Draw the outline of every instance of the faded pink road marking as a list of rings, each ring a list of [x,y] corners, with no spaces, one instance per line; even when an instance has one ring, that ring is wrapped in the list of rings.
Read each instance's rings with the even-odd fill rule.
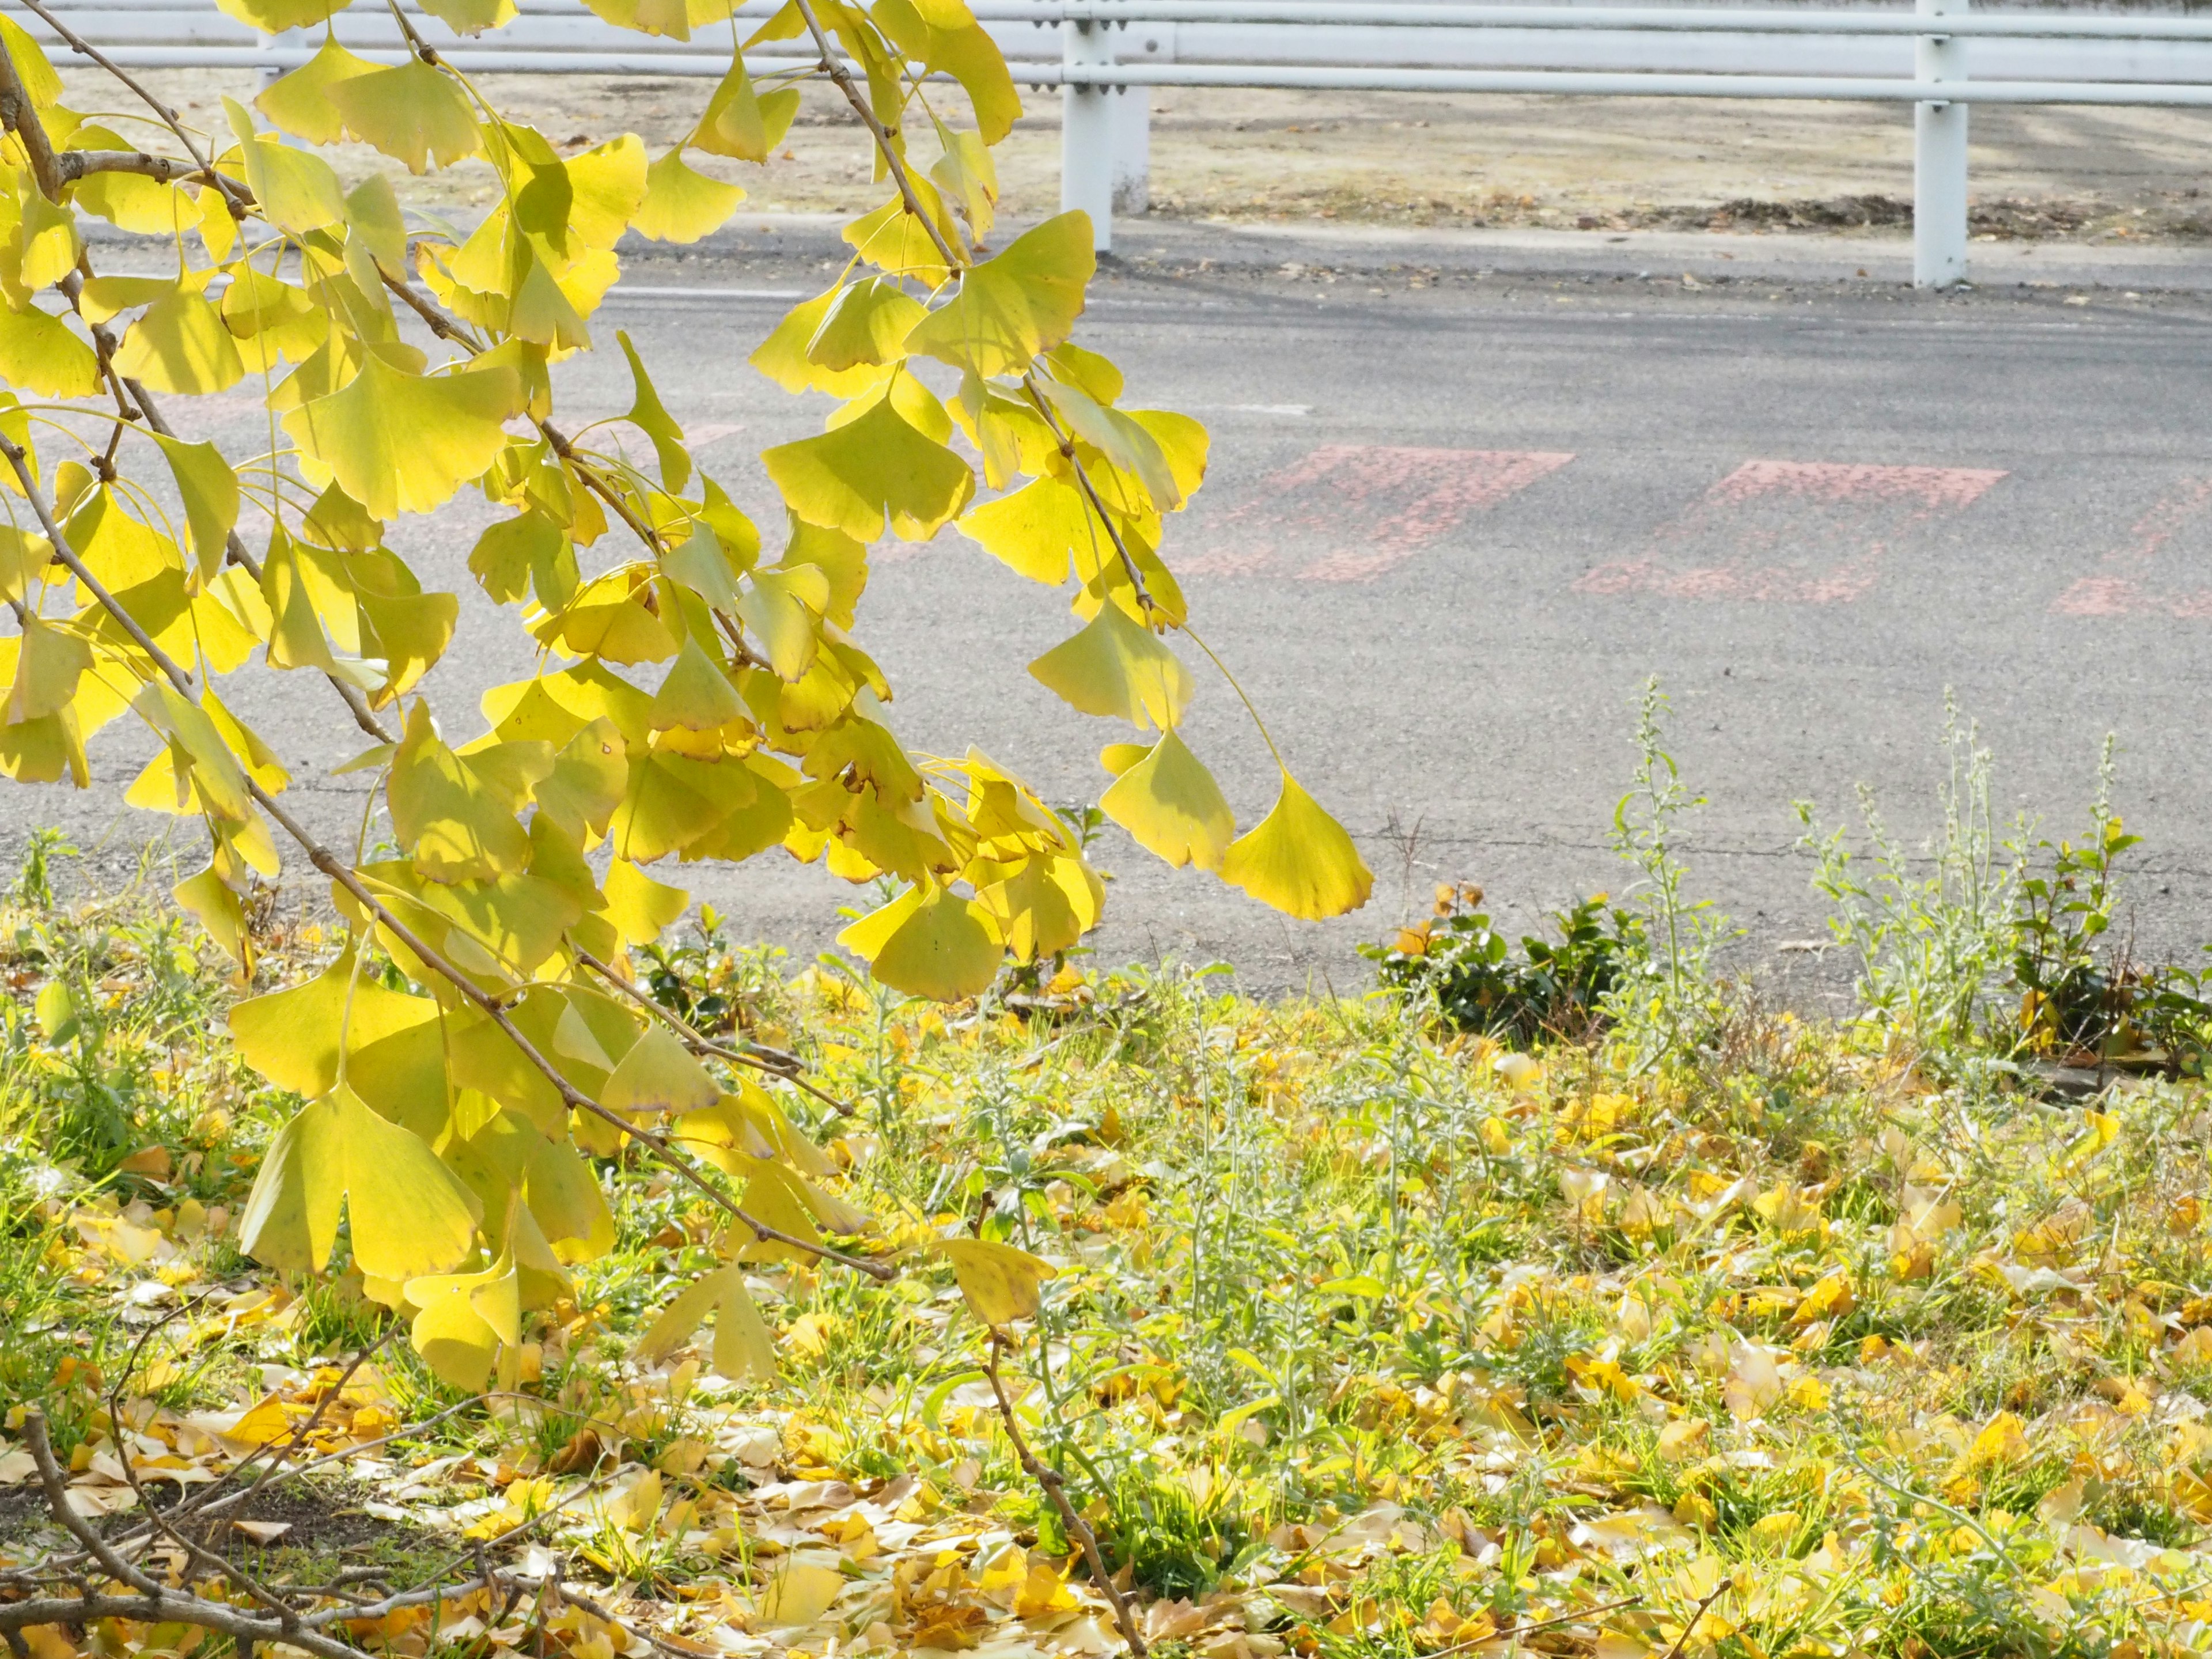
[[[1471,514],[1493,506],[1572,460],[1572,453],[1467,450],[1379,446],[1326,445],[1265,481],[1257,497],[1230,512],[1221,522],[1228,544],[1177,562],[1177,575],[1263,575],[1302,556],[1308,561],[1294,573],[1297,580],[1333,582],[1370,580],[1446,538]]]
[[[2185,590],[2175,586],[2162,586],[2152,580],[2154,568],[2178,534],[2204,521],[2212,508],[2212,478],[2180,479],[2130,530],[2128,543],[2107,553],[2100,562],[2102,574],[2080,578],[2052,603],[2051,610],[2062,615],[2113,617],[2149,612],[2184,618],[2212,617],[2212,587]]]
[[[1576,591],[1595,594],[1651,592],[1671,598],[1815,604],[1850,603],[1871,588],[1895,543],[1932,520],[1967,508],[2006,474],[2001,470],[1873,465],[1757,459],[1747,462],[1716,484],[1678,520],[1661,530],[1643,557],[1600,565],[1574,584]]]

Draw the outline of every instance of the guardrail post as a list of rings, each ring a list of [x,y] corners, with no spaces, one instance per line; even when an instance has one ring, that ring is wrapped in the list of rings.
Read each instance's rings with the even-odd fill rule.
[[[1915,104],[1914,283],[1920,288],[1946,288],[1964,281],[1966,274],[1968,103],[1933,100]],[[1965,41],[1957,36],[1929,33],[1916,40],[1916,79],[1932,84],[1966,81]],[[1918,17],[1960,16],[1969,9],[1969,0],[1916,0]]]
[[[1080,209],[1089,214],[1093,226],[1095,250],[1103,252],[1111,250],[1115,186],[1115,91],[1112,88],[1063,83],[1062,212]],[[1064,70],[1111,67],[1115,61],[1110,25],[1103,21],[1069,15],[1062,22]]]
[[[1142,215],[1149,211],[1149,128],[1152,93],[1150,87],[1132,86],[1115,89],[1111,100],[1113,131],[1112,204],[1116,214]]]
[[[1141,215],[1149,212],[1149,154],[1152,88],[1130,85],[1117,90],[1113,98],[1114,143],[1113,201],[1116,214]],[[1176,62],[1176,23],[1152,21],[1118,25],[1115,43],[1116,58],[1146,65]]]

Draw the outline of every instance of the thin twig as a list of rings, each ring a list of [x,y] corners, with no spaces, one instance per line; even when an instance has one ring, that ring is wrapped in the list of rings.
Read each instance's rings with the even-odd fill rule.
[[[268,1458],[252,1485],[231,1502],[246,1505],[282,1466],[311,1438],[334,1401],[339,1399],[358,1370],[404,1328],[395,1319],[375,1340],[360,1349],[335,1382],[317,1402],[310,1415],[296,1426],[289,1438]],[[222,1483],[218,1482],[204,1488],[181,1506],[180,1516],[191,1516],[204,1508]]]
[[[45,1498],[55,1517],[112,1577],[158,1602],[169,1596],[168,1589],[126,1559],[100,1536],[68,1501],[66,1478],[55,1458],[44,1409],[33,1405],[27,1412],[23,1425],[24,1442],[38,1472]]]
[[[857,1109],[809,1083],[797,1073],[800,1063],[796,1056],[759,1045],[759,1054],[732,1049],[709,1038],[656,999],[651,997],[608,964],[581,949],[575,951],[577,961],[643,1008],[664,1020],[697,1050],[730,1063],[754,1068],[806,1091],[843,1116],[854,1116]]]
[[[1692,1632],[1709,1608],[1733,1587],[1732,1581],[1725,1578],[1699,1601],[1686,1623],[1681,1632],[1662,1659],[1680,1659]]]
[[[1094,1531],[1073,1505],[1066,1494],[1063,1477],[1036,1457],[1020,1429],[1015,1409],[1002,1384],[997,1358],[1001,1347],[1011,1346],[1003,1334],[994,1328],[988,1334],[985,1370],[1017,1456],[1024,1470],[1043,1490],[1060,1517],[1064,1528],[1081,1548],[1096,1583],[1110,1604],[1118,1627],[1135,1659],[1146,1659],[1148,1649],[1137,1626],[1128,1600],[1107,1572]]]
[[[908,213],[920,220],[948,268],[958,270],[967,263],[952,247],[933,217],[923,208],[903,157],[866,99],[861,94],[844,62],[834,48],[810,0],[795,0],[798,11],[810,31],[820,56],[822,70],[829,76],[867,128],[899,189]]]
[[[1424,1655],[1422,1659],[1447,1659],[1468,1649],[1495,1642],[1511,1641],[1549,1628],[1594,1620],[1609,1613],[1639,1605],[1644,1598],[1632,1595],[1614,1602],[1573,1611],[1539,1621],[1518,1623],[1504,1630],[1493,1629],[1487,1633]]]

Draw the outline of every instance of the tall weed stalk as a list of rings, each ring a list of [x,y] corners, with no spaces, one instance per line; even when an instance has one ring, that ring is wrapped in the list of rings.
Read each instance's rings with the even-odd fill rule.
[[[1947,772],[1938,791],[1942,824],[1918,861],[1906,854],[1881,814],[1873,789],[1862,784],[1858,801],[1868,853],[1855,853],[1843,825],[1822,833],[1810,802],[1796,802],[1805,846],[1819,860],[1813,883],[1836,907],[1828,926],[1836,942],[1855,952],[1860,963],[1859,995],[1869,1012],[1938,1048],[1960,1050],[1984,1035],[2002,1039],[2007,1023],[1996,1018],[2015,943],[2015,910],[2026,871],[2026,821],[2010,836],[1999,836],[1990,799],[1992,758],[1972,721],[1962,722],[1954,697],[1947,691],[1942,741]]]
[[[1639,758],[1631,788],[1617,804],[1611,841],[1614,850],[1639,872],[1626,896],[1641,913],[1640,950],[1631,957],[1620,982],[1607,998],[1606,1012],[1634,1053],[1636,1070],[1691,1059],[1717,1026],[1722,1008],[1711,974],[1714,952],[1734,932],[1710,900],[1691,899],[1686,890],[1686,867],[1680,855],[1682,821],[1706,801],[1683,785],[1674,758],[1663,746],[1662,722],[1672,708],[1656,676],[1646,683],[1638,698],[1635,740]]]

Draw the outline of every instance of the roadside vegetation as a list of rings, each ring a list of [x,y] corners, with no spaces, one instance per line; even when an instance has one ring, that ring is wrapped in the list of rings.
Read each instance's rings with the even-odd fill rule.
[[[848,1247],[888,1280],[789,1251],[736,1250],[773,1359],[754,1353],[738,1310],[662,1312],[725,1258],[723,1214],[626,1148],[592,1158],[617,1238],[579,1264],[480,1393],[443,1382],[359,1279],[270,1272],[238,1252],[239,1215],[263,1152],[298,1105],[240,1063],[223,1025],[241,987],[148,890],[75,894],[65,848],[39,840],[7,896],[0,1297],[4,1549],[18,1569],[69,1544],[39,1500],[26,1409],[42,1407],[71,1504],[155,1573],[223,1601],[219,1560],[330,1614],[324,1637],[390,1654],[978,1652],[1381,1659],[1510,1651],[1641,1656],[2186,1654],[2212,1647],[2212,1277],[2205,1270],[2207,1010],[2188,974],[2116,960],[2110,945],[2128,836],[2101,805],[2078,840],[2033,842],[1989,822],[1989,759],[1960,726],[1937,841],[1909,857],[1869,811],[1856,839],[1808,828],[1808,862],[1862,969],[1858,1017],[1808,1024],[1712,971],[1726,921],[1693,897],[1678,848],[1693,805],[1662,750],[1656,696],[1644,708],[1643,763],[1618,823],[1631,884],[1565,915],[1555,937],[1509,947],[1462,886],[1377,952],[1384,989],[1365,999],[1261,1006],[1204,969],[1103,971],[1080,960],[948,1007],[903,999],[847,963],[732,947],[711,912],[639,960],[655,994],[698,1026],[797,1054],[806,1085],[772,1088],[824,1191],[872,1218]],[[27,1632],[34,1652],[227,1652],[225,1637],[118,1618]],[[308,979],[339,939],[275,906],[257,912],[257,991]],[[961,1273],[960,1239],[1000,1243],[993,1273]]]

